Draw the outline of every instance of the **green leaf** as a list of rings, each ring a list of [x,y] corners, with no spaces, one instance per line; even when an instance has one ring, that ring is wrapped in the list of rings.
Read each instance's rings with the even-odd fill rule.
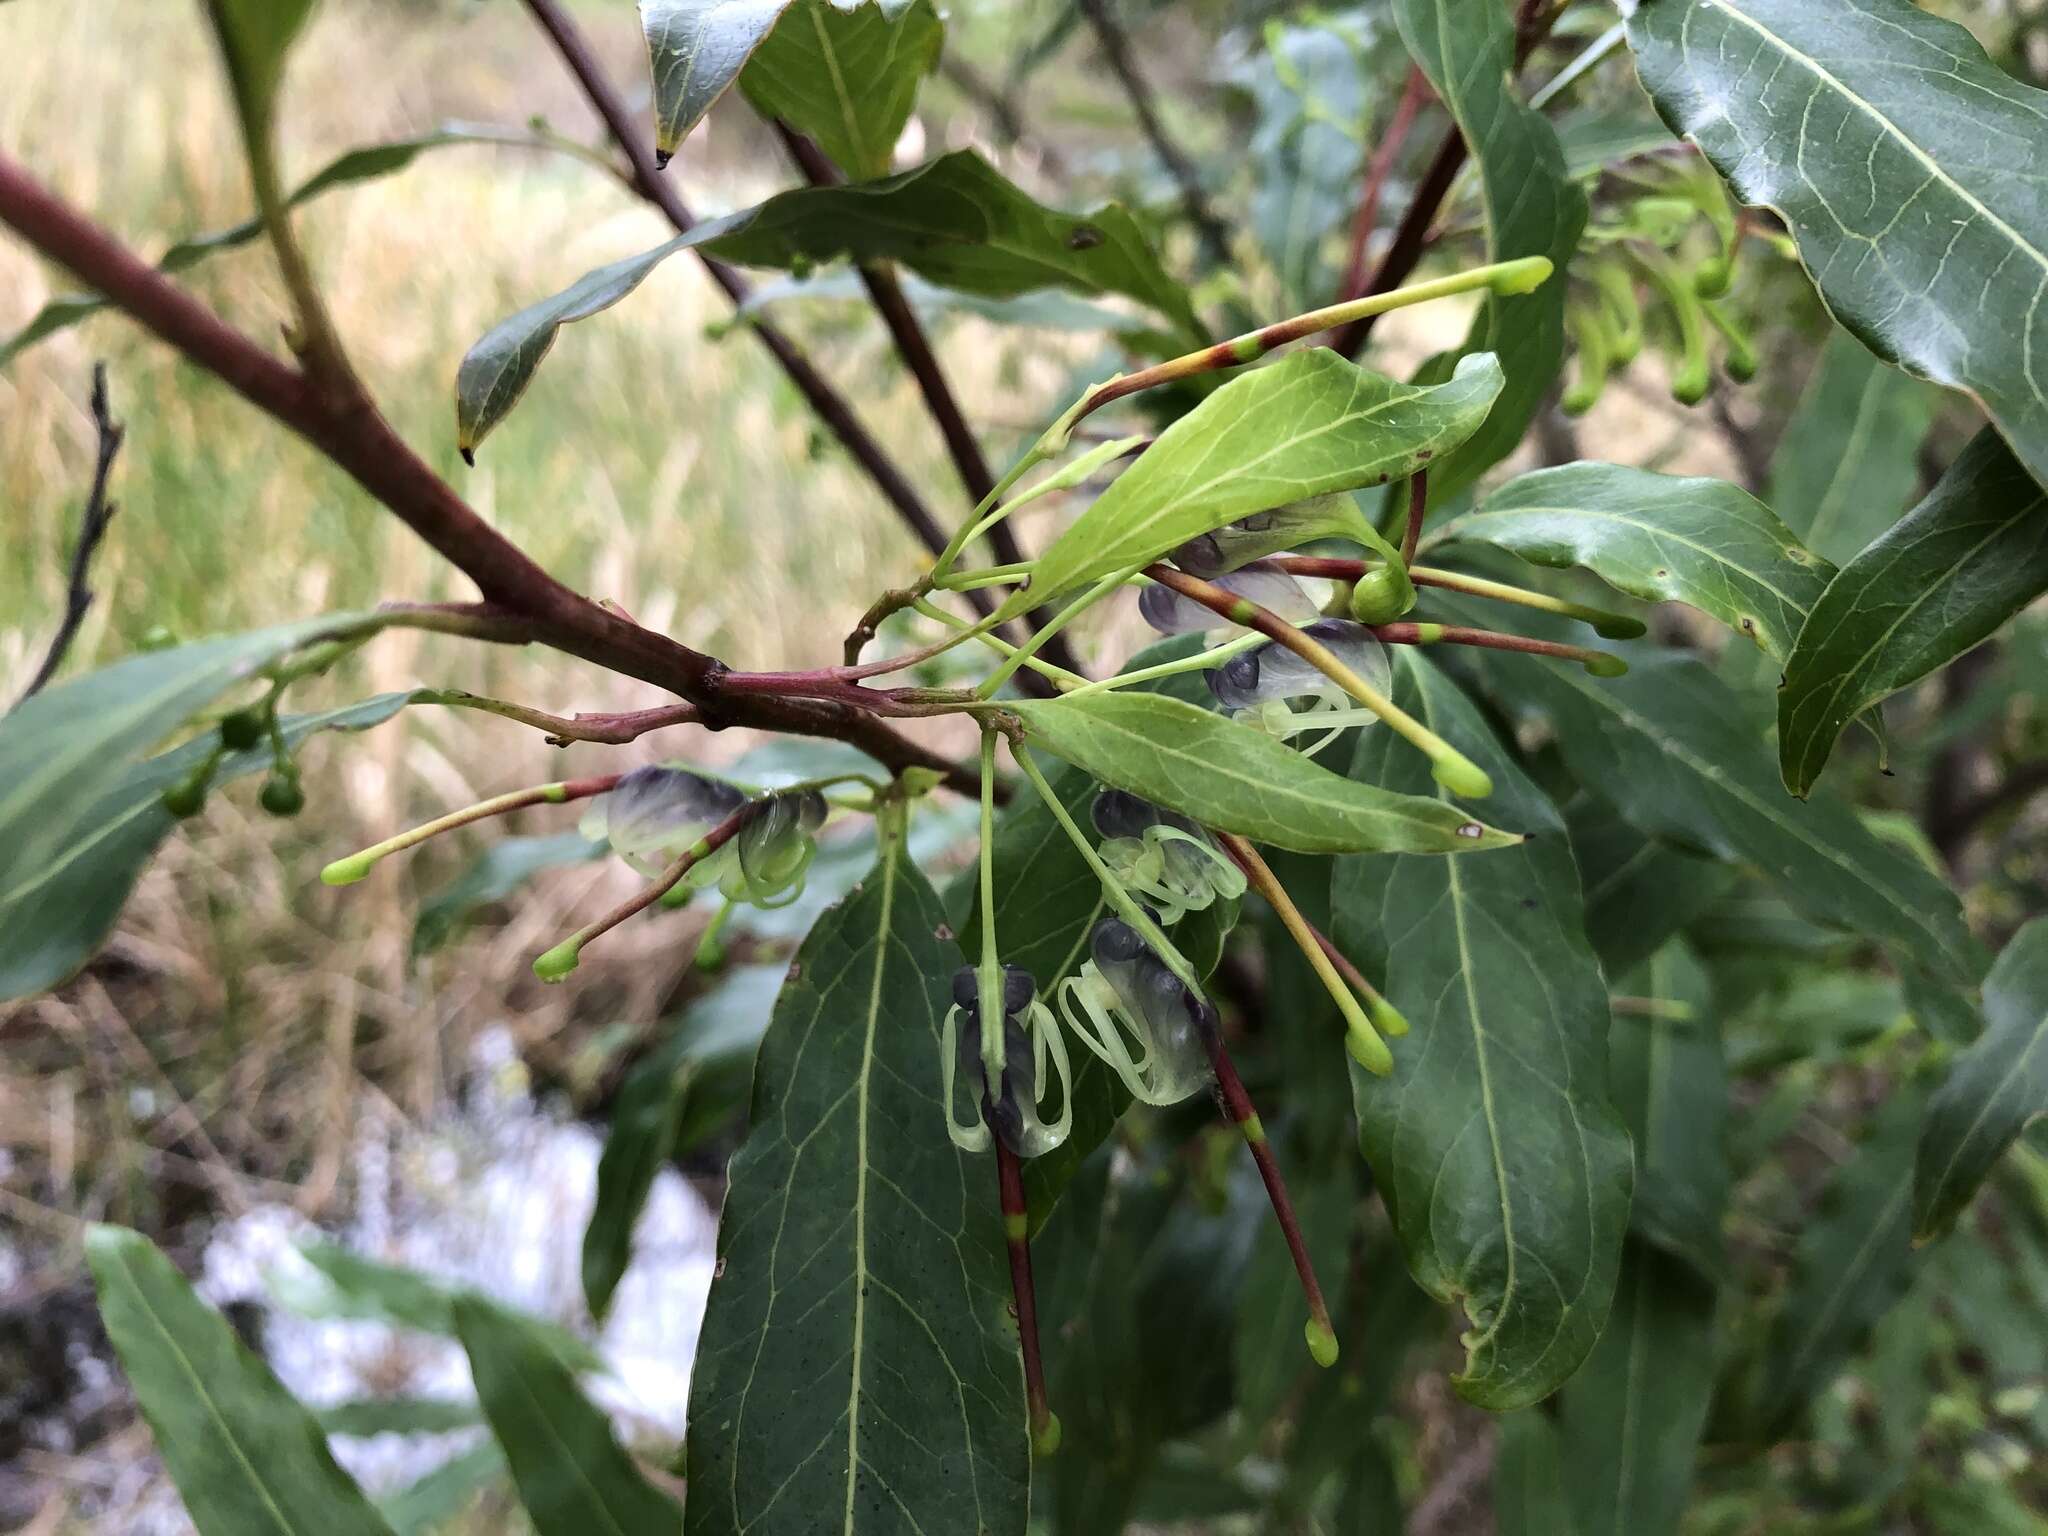
[[[1736,693],[1696,660],[1638,649],[1628,655],[1631,671],[1617,680],[1594,679],[1579,670],[1516,657],[1488,670],[1503,704],[1516,708],[1532,706],[1551,717],[1564,758],[1578,780],[1615,805],[1640,831],[1725,858],[1753,863],[1808,915],[1851,933],[1897,946],[1945,977],[1969,982],[1981,971],[1981,957],[1963,922],[1956,894],[1914,857],[1871,832],[1848,805],[1824,796],[1801,802],[1786,796],[1768,754],[1759,703]]]
[[[731,84],[789,6],[791,0],[640,0],[639,9],[652,72],[658,156],[665,162]]]
[[[1772,207],[1786,219],[1828,306],[1867,346],[1915,373],[1979,398],[2036,479],[2048,479],[2048,402],[2037,361],[2048,320],[2048,188],[2016,170],[2039,142],[2048,97],[1995,67],[1965,29],[1900,0],[1655,0],[1635,7],[1627,28],[1641,77],[1667,120],[1699,144],[1744,201]]]
[[[384,1434],[418,1435],[444,1433],[478,1424],[482,1416],[476,1404],[463,1399],[428,1397],[357,1398],[321,1408],[315,1416],[322,1429],[331,1435],[369,1437]]]
[[[1233,379],[1172,425],[1077,518],[1039,558],[1031,583],[1005,604],[1005,613],[1018,613],[1112,573],[1142,566],[1189,540],[1238,519],[1309,498],[1402,479],[1473,434],[1502,388],[1498,363],[1486,355],[1462,359],[1453,380],[1429,387],[1404,384],[1353,365],[1326,348],[1310,348]]]
[[[926,323],[954,314],[971,315],[1005,327],[1076,332],[1120,331],[1132,326],[1132,317],[1115,309],[1052,290],[1005,298],[991,298],[940,287],[910,272],[899,276],[899,284],[912,308]],[[871,306],[872,302],[859,272],[841,268],[808,277],[784,276],[754,286],[734,311],[739,318],[754,318],[783,303],[813,301]]]
[[[797,267],[840,257],[897,260],[929,280],[997,299],[1055,286],[1089,294],[1122,293],[1192,324],[1185,295],[1163,271],[1131,216],[1113,203],[1080,218],[1050,210],[1028,199],[971,151],[960,151],[885,181],[854,187],[795,189],[720,219],[705,221],[657,247],[591,271],[566,289],[503,320],[473,346],[457,370],[456,399],[459,448],[472,452],[517,403],[564,325],[590,318],[625,299],[664,261],[687,248],[740,263]],[[784,25],[802,19],[793,9]]]
[[[1562,150],[1548,120],[1522,103],[1513,92],[1514,29],[1508,7],[1493,0],[1395,0],[1394,15],[1409,51],[1442,98],[1478,163],[1482,207],[1490,262],[1542,255],[1553,262],[1554,274],[1532,293],[1514,296],[1489,294],[1462,350],[1495,353],[1506,380],[1500,400],[1482,428],[1445,461],[1430,466],[1429,489],[1432,504],[1441,504],[1515,449],[1562,367],[1567,266],[1577,249],[1587,212],[1584,194],[1566,175]]]
[[[1786,786],[1798,795],[1811,789],[1847,723],[1886,697],[1926,676],[1983,641],[2048,588],[2048,494],[1988,427],[1964,451],[1925,500],[1846,565],[1820,597],[1790,656],[1778,698],[1780,764]]]
[[[1559,1431],[1545,1413],[1532,1409],[1507,1414],[1500,1420],[1492,1487],[1497,1536],[1557,1536],[1574,1528],[1564,1485]]]
[[[450,122],[427,134],[354,149],[335,158],[288,196],[287,207],[297,207],[336,189],[385,177],[405,170],[420,153],[443,146],[465,144],[502,144],[540,148],[559,148],[550,141],[520,131],[481,124]],[[77,293],[50,299],[21,330],[0,343],[0,369],[38,342],[112,306],[109,300],[95,294]],[[168,276],[187,270],[216,254],[249,244],[265,234],[260,218],[252,218],[227,228],[181,238],[158,259],[156,271]]]
[[[1270,736],[1178,699],[1120,690],[1052,699],[1008,701],[1002,707],[1023,720],[1029,742],[1073,764],[1102,783],[1134,793],[1209,827],[1301,853],[1411,852],[1456,853],[1514,846],[1520,836],[1488,827],[1444,798],[1393,793],[1339,776]],[[1403,742],[1400,748],[1426,767],[1428,761]]]
[[[1396,698],[1493,775],[1496,799],[1513,821],[1541,835],[1483,862],[1420,858],[1345,858],[1332,879],[1337,943],[1370,975],[1385,974],[1385,994],[1410,1020],[1414,1033],[1394,1043],[1391,1079],[1352,1072],[1361,1144],[1417,1282],[1439,1300],[1462,1304],[1471,1319],[1465,1373],[1453,1379],[1460,1393],[1484,1407],[1502,1411],[1540,1401],[1578,1368],[1599,1335],[1610,1302],[1630,1207],[1631,1159],[1628,1134],[1606,1095],[1607,987],[1585,937],[1577,876],[1558,813],[1492,734],[1475,707],[1436,667],[1405,648],[1397,653]],[[1359,740],[1352,773],[1364,783],[1404,792],[1430,788],[1428,763],[1380,730]]]
[[[1299,1283],[1285,1236],[1276,1221],[1261,1221],[1255,1234],[1234,1333],[1234,1373],[1237,1412],[1243,1417],[1247,1433],[1259,1434],[1280,1411],[1294,1388],[1317,1369],[1303,1354],[1297,1310],[1274,1303]],[[1318,1275],[1332,1281],[1344,1272],[1356,1198],[1354,1163],[1347,1151],[1345,1167],[1316,1171],[1316,1177],[1290,1177],[1289,1186],[1301,1230]]]
[[[1718,619],[1782,662],[1833,573],[1833,568],[1806,550],[1768,508],[1731,483],[1711,478],[1668,476],[1613,464],[1577,463],[1520,476],[1489,495],[1478,510],[1456,517],[1431,534],[1430,546],[1457,541],[1495,546],[1535,564],[1553,568],[1584,567],[1621,592],[1648,601],[1686,603]]]
[[[609,855],[609,842],[593,842],[576,831],[555,834],[505,838],[489,845],[460,877],[421,901],[414,924],[410,950],[415,958],[438,950],[462,932],[482,911],[512,896],[542,871],[598,859]]]
[[[1793,1255],[1794,1274],[1761,1364],[1760,1428],[1778,1427],[1813,1396],[1827,1387],[1869,1328],[1906,1290],[1913,1264],[1910,1236],[1914,1146],[1926,1094],[1916,1083],[1897,1084],[1861,1143],[1834,1173],[1822,1195],[1820,1208],[1801,1233]]]
[[[764,1536],[814,1532],[821,1521],[853,1535],[917,1529],[1023,1536],[1028,1494],[1028,1451],[1021,1375],[992,1167],[962,1156],[946,1138],[938,1035],[959,959],[938,898],[890,839],[874,872],[804,940],[760,1049],[749,1136],[733,1159],[718,1241],[718,1267],[702,1332],[691,1393],[686,1528],[695,1536],[746,1529]]]
[[[538,1536],[659,1536],[680,1530],[681,1512],[672,1498],[649,1483],[615,1437],[610,1420],[581,1394],[574,1376],[530,1322],[481,1296],[467,1293],[455,1299],[452,1313],[484,1413],[509,1466],[522,1503]]]
[[[212,1536],[388,1536],[389,1529],[359,1488],[336,1463],[319,1426],[219,1314],[201,1302],[165,1256],[141,1233],[95,1224],[86,1228],[85,1251],[97,1288],[102,1319],[151,1429],[158,1449],[196,1527]]]
[[[1573,851],[1583,882],[1588,937],[1610,975],[1621,975],[1644,961],[1724,896],[1736,877],[1727,865],[1683,851],[1660,839],[1644,836],[1596,796],[1581,793],[1564,806]]]
[[[286,57],[317,4],[317,0],[206,0],[208,12],[223,50],[237,105],[252,140],[267,136],[284,73]]]
[[[450,1529],[452,1521],[473,1505],[482,1491],[500,1485],[508,1474],[503,1454],[494,1440],[485,1439],[473,1448],[449,1460],[412,1483],[380,1498],[376,1505],[397,1536],[427,1536]]]
[[[923,77],[936,68],[944,29],[930,0],[796,0],[739,73],[740,89],[763,116],[780,118],[815,141],[854,181],[868,181],[887,174],[895,144],[909,118]]]
[[[769,1015],[769,1004],[783,976],[783,967],[755,966],[737,972],[712,993],[692,1005],[670,1027],[669,1037],[628,1075],[614,1100],[607,1137],[597,1170],[595,1200],[581,1248],[581,1279],[592,1317],[602,1318],[630,1260],[633,1230],[658,1173],[680,1147],[693,1096],[705,1079],[721,1079],[741,1096]]]
[[[1683,941],[1674,939],[1620,986],[1637,1011],[1617,1008],[1609,1036],[1610,1092],[1629,1129],[1636,1154],[1636,1180],[1630,1225],[1643,1239],[1690,1264],[1709,1284],[1726,1271],[1721,1225],[1732,1177],[1726,1143],[1729,1088],[1708,975]]]
[[[85,962],[110,929],[133,882],[174,822],[156,798],[211,749],[213,737],[146,761],[144,755],[235,686],[309,643],[370,633],[384,622],[373,617],[343,616],[214,639],[132,658],[38,693],[0,719],[0,1001],[56,986]],[[411,696],[400,694],[291,722],[299,740],[320,729],[361,729],[387,718]],[[269,764],[264,750],[223,759],[221,774],[252,772]]]
[[[1716,1369],[1713,1289],[1678,1261],[1633,1242],[1625,1252],[1612,1315],[1583,1371],[1564,1387],[1560,1400],[1559,1451],[1563,1482],[1576,1522],[1569,1527],[1577,1536],[1675,1536],[1687,1505]]]
[[[1950,1226],[1991,1169],[2030,1120],[2048,1111],[2048,919],[2037,919],[2018,931],[1995,963],[1984,985],[1985,1033],[1957,1058],[1931,1100],[1920,1134],[1914,1174],[1914,1233],[1929,1238]]]
[[[1919,477],[1917,457],[1939,395],[1927,385],[1883,363],[1852,336],[1836,330],[1822,351],[1815,374],[1788,423],[1771,466],[1768,503],[1805,546],[1828,561],[1841,566],[1898,519],[1912,499]]]

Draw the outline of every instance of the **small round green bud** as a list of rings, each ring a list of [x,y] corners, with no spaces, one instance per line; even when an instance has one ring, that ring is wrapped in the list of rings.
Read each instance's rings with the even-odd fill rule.
[[[218,728],[222,744],[231,751],[248,751],[260,744],[266,735],[266,723],[262,714],[254,709],[237,710],[222,718]]]
[[[1590,652],[1584,662],[1585,669],[1593,676],[1604,678],[1615,678],[1626,674],[1629,669],[1626,660],[1620,656],[1604,652]]]
[[[206,785],[198,780],[189,778],[164,789],[161,798],[161,803],[169,814],[180,820],[187,819],[197,814],[203,807],[206,796]]]
[[[1414,605],[1413,586],[1404,573],[1388,567],[1364,572],[1355,584],[1350,599],[1351,616],[1359,623],[1375,625],[1395,622]]]
[[[548,950],[534,960],[532,968],[536,976],[544,982],[553,983],[565,978],[578,967],[581,943],[573,937]]]
[[[1339,1345],[1333,1330],[1326,1319],[1311,1317],[1304,1325],[1304,1334],[1310,1354],[1317,1365],[1324,1368],[1333,1367],[1339,1356]]]
[[[1392,1038],[1399,1038],[1409,1034],[1410,1026],[1404,1015],[1386,999],[1380,997],[1370,1004],[1369,1015],[1374,1026],[1382,1035]]]
[[[1710,386],[1710,380],[1707,361],[1703,354],[1685,357],[1673,375],[1671,383],[1671,394],[1682,404],[1695,405],[1705,398]]]
[[[356,883],[365,878],[378,860],[372,852],[365,851],[332,862],[323,868],[320,875],[322,882],[330,886],[341,886]]]
[[[1058,1451],[1062,1438],[1062,1426],[1057,1415],[1048,1410],[1045,1414],[1043,1422],[1034,1427],[1032,1437],[1033,1454],[1040,1458],[1048,1458]]]
[[[295,775],[274,772],[266,781],[259,796],[259,801],[263,809],[274,817],[286,818],[296,816],[305,806],[305,797]]]
[[[1728,292],[1732,284],[1732,263],[1725,254],[1704,261],[1694,271],[1692,281],[1694,293],[1704,299],[1719,298]]]
[[[1469,759],[1454,754],[1436,759],[1432,762],[1432,776],[1460,797],[1473,799],[1490,797],[1493,787],[1489,776]]]
[[[1346,1048],[1351,1057],[1367,1070],[1377,1076],[1388,1076],[1394,1067],[1390,1051],[1383,1040],[1369,1030],[1354,1028],[1346,1032]]]

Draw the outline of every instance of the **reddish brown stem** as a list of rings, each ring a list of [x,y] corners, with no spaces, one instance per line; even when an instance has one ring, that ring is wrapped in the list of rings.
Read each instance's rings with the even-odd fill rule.
[[[1366,169],[1363,193],[1354,219],[1345,275],[1340,296],[1346,299],[1363,296],[1367,291],[1366,260],[1386,182],[1421,108],[1433,93],[1427,77],[1419,65],[1411,65],[1402,94]]]
[[[1374,634],[1384,643],[1414,645],[1453,644],[1538,655],[1581,662],[1590,654],[1608,654],[1591,652],[1584,648],[1508,633],[1422,622],[1403,622],[1371,626]]]
[[[1405,565],[1412,565],[1416,557],[1428,506],[1427,469],[1418,469],[1410,479],[1407,523],[1401,547],[1402,560]]]
[[[1029,1246],[1029,1214],[1020,1161],[991,1128],[998,1174],[999,1193],[1021,1348],[1033,1444],[1049,1450],[1048,1440],[1056,1435],[1055,1422],[1049,1406],[1040,1347],[1034,1285]]]

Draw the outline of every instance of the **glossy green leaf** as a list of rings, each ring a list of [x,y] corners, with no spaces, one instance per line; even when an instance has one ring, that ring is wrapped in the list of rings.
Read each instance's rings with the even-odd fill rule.
[[[2048,479],[2048,390],[2038,362],[2048,324],[2048,187],[2015,169],[2029,164],[2040,139],[2048,97],[1994,66],[1967,31],[1904,0],[1652,0],[1634,7],[1627,28],[1642,79],[1667,120],[1698,143],[1744,201],[1772,207],[1785,218],[1830,309],[1873,350],[1924,377],[1973,394],[1983,403],[2036,479]]]
[[[602,1318],[631,1259],[633,1230],[660,1170],[680,1147],[693,1098],[707,1081],[720,1079],[740,1099],[769,1016],[769,1005],[783,974],[781,967],[747,967],[684,1012],[670,1027],[668,1037],[631,1071],[617,1092],[596,1176],[596,1195],[581,1249],[581,1284],[592,1316]]]
[[[1538,836],[1485,860],[1356,857],[1339,860],[1332,884],[1338,943],[1370,975],[1384,974],[1383,990],[1414,1028],[1394,1043],[1391,1079],[1352,1071],[1361,1144],[1416,1280],[1439,1300],[1461,1304],[1471,1319],[1459,1392],[1482,1406],[1501,1411],[1537,1402],[1570,1376],[1590,1352],[1608,1312],[1629,1211],[1632,1159],[1627,1131],[1607,1096],[1608,988],[1585,938],[1577,875],[1558,813],[1497,740],[1474,706],[1441,671],[1406,649],[1396,668],[1396,699],[1491,773],[1502,814]],[[1352,773],[1361,783],[1411,793],[1431,790],[1428,763],[1382,730],[1359,740]]]
[[[354,1398],[319,1409],[314,1416],[324,1431],[358,1438],[386,1434],[427,1434],[444,1433],[478,1424],[482,1419],[476,1403],[464,1399],[435,1397]]]
[[[1581,792],[1563,807],[1584,889],[1587,935],[1610,976],[1621,976],[1644,961],[1725,895],[1737,876],[1728,866],[1642,834],[1596,797]]]
[[[1812,788],[1847,723],[1889,695],[1923,678],[1979,644],[2048,588],[2048,495],[1994,432],[1986,428],[1954,463],[1926,499],[1843,568],[1817,602],[1792,651],[1778,697],[1780,765],[1787,788],[1800,795]]]
[[[1400,479],[1447,452],[1475,432],[1502,387],[1500,368],[1489,355],[1463,358],[1452,381],[1428,387],[1403,384],[1351,364],[1327,348],[1310,348],[1234,378],[1173,424],[1070,525],[1039,558],[1031,584],[1005,604],[1005,612],[1018,613],[1112,573],[1143,566],[1189,540],[1231,522],[1293,502]]]
[[[899,285],[915,313],[928,324],[961,313],[1017,329],[1068,332],[1122,331],[1133,325],[1132,317],[1115,309],[1052,289],[1011,297],[993,298],[938,286],[911,272],[899,274]],[[836,269],[805,277],[783,276],[755,285],[734,312],[741,318],[754,318],[782,305],[808,301],[865,306],[873,304],[860,273],[850,269]]]
[[[1209,827],[1302,853],[1406,852],[1455,853],[1513,846],[1519,834],[1489,828],[1449,801],[1425,795],[1395,794],[1336,774],[1272,737],[1175,698],[1119,690],[1047,700],[1019,700],[1003,706],[1023,720],[1029,743],[1073,764],[1100,782],[1141,796]],[[1402,744],[1426,768],[1427,760]]]
[[[896,142],[908,120],[924,77],[936,67],[944,29],[930,0],[795,0],[766,39],[756,47],[739,76],[740,90],[763,116],[777,117],[811,138],[856,182],[886,176]]]
[[[156,1445],[195,1525],[209,1536],[388,1536],[389,1529],[359,1488],[335,1462],[322,1430],[218,1312],[202,1303],[168,1259],[138,1232],[97,1225],[86,1228],[85,1251],[97,1289],[102,1320],[156,1440]]]
[[[502,1485],[509,1474],[502,1453],[495,1441],[487,1438],[474,1447],[454,1457],[408,1485],[379,1498],[376,1505],[396,1536],[433,1536],[451,1529],[451,1523],[474,1505],[483,1492]]]
[[[1023,1536],[1029,1461],[1021,1374],[991,1161],[962,1156],[946,1138],[938,1037],[959,955],[937,897],[892,841],[864,883],[823,917],[799,950],[760,1050],[748,1138],[733,1159],[718,1241],[718,1263],[691,1386],[686,1528],[695,1536],[811,1534],[822,1520],[845,1533],[968,1531]]]
[[[529,1322],[478,1295],[463,1295],[453,1303],[453,1321],[468,1358],[478,1397],[537,1536],[661,1536],[681,1530],[681,1513],[674,1500],[648,1481],[615,1438],[610,1419],[582,1395],[574,1376]]]
[[[1732,1176],[1726,1145],[1729,1086],[1708,974],[1682,940],[1673,940],[1617,985],[1629,1004],[1617,1004],[1609,1041],[1610,1093],[1629,1128],[1636,1155],[1636,1182],[1630,1225],[1644,1240],[1688,1263],[1709,1283],[1725,1271],[1721,1224]]]
[[[1822,351],[1814,376],[1787,424],[1771,465],[1767,502],[1806,547],[1833,564],[1841,566],[1897,520],[1912,500],[1919,478],[1917,457],[1940,392],[1881,361],[1850,334],[1835,330]]]
[[[1463,446],[1429,470],[1431,503],[1440,505],[1514,450],[1552,387],[1562,365],[1567,266],[1576,252],[1587,212],[1584,194],[1566,174],[1563,153],[1548,119],[1526,106],[1513,91],[1514,27],[1508,7],[1491,0],[1394,0],[1393,13],[1410,52],[1450,111],[1478,163],[1482,212],[1490,262],[1542,255],[1554,263],[1554,274],[1531,294],[1488,295],[1463,349],[1467,353],[1495,353],[1506,382],[1493,412]]]
[[[1914,1230],[1923,1239],[1947,1228],[2028,1122],[2048,1111],[2048,919],[2035,919],[2013,937],[1989,973],[1984,985],[1985,1032],[1954,1061],[1945,1080],[1932,1096],[1919,1139],[1914,1178]]]
[[[1624,1256],[1614,1307],[1601,1338],[1582,1371],[1561,1391],[1558,1451],[1567,1499],[1575,1515],[1574,1536],[1675,1536],[1689,1499],[1701,1437],[1716,1375],[1713,1287],[1674,1258],[1632,1241]]]
[[[1711,478],[1668,476],[1618,465],[1586,462],[1527,473],[1488,495],[1479,509],[1454,518],[1432,533],[1430,545],[1459,541],[1498,547],[1534,564],[1554,568],[1584,567],[1618,590],[1646,601],[1682,602],[1709,614],[1782,661],[1790,653],[1801,626],[1833,574],[1833,568],[1804,548],[1768,508],[1729,482]]]
[[[791,0],[640,0],[639,9],[652,72],[657,154],[665,161],[732,83],[789,6]]]
[[[1493,1503],[1497,1536],[1558,1536],[1572,1529],[1573,1516],[1564,1487],[1559,1431],[1550,1417],[1540,1410],[1528,1409],[1505,1415],[1500,1419],[1492,1482]]]
[[[267,136],[284,73],[286,57],[319,0],[206,0],[207,10],[221,45],[237,104],[251,139]]]
[[[1670,654],[1636,651],[1628,675],[1611,681],[1592,678],[1579,669],[1515,657],[1490,670],[1503,703],[1534,707],[1553,719],[1559,747],[1577,779],[1615,805],[1641,832],[1758,867],[1792,902],[1817,920],[1901,948],[1941,975],[1966,982],[1981,972],[1981,955],[1965,927],[1956,895],[1917,859],[1870,831],[1848,805],[1822,795],[1803,802],[1787,796],[1770,759],[1758,702],[1737,694],[1698,661]]]
[[[1876,1320],[1906,1289],[1913,1263],[1910,1241],[1915,1138],[1927,1096],[1916,1083],[1898,1083],[1861,1142],[1834,1173],[1794,1247],[1792,1279],[1760,1364],[1758,1405],[1761,1427],[1780,1426],[1814,1395],[1825,1389]]]
[[[109,931],[134,880],[174,823],[156,797],[210,750],[212,739],[150,759],[144,755],[231,689],[310,643],[374,631],[382,621],[365,616],[342,616],[218,638],[131,658],[40,692],[0,718],[0,1001],[56,986],[84,963]],[[293,722],[299,738],[321,729],[360,729],[389,717],[410,695],[393,695]],[[269,763],[267,750],[224,759],[221,772],[250,773]]]

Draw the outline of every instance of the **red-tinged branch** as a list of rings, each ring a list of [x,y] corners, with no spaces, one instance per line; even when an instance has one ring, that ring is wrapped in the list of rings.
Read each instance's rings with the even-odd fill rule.
[[[1638,619],[1463,573],[1410,564],[1409,575],[1415,585],[1436,588],[1510,603],[1589,623],[1606,639],[1638,639],[1646,629]],[[1282,556],[1273,558],[1272,564],[1291,574],[1341,581],[1355,581],[1368,571],[1379,567],[1375,563],[1353,558]]]
[[[1426,75],[1419,65],[1411,65],[1401,97],[1365,172],[1364,190],[1354,218],[1345,276],[1340,292],[1345,297],[1357,297],[1369,291],[1366,264],[1372,235],[1376,229],[1379,208],[1387,180],[1421,108],[1434,95]]]
[[[1319,1365],[1329,1366],[1337,1359],[1337,1341],[1327,1307],[1285,1181],[1274,1157],[1261,1120],[1240,1079],[1219,1032],[1212,1028],[1204,1033],[1220,1101],[1228,1118],[1237,1126],[1254,1159],[1296,1269],[1311,1314],[1304,1332],[1312,1355]]]
[[[412,849],[436,836],[525,808],[570,803],[610,792],[622,775],[613,774],[543,784],[493,797],[422,824],[350,856],[331,862],[321,872],[321,880],[328,885],[349,885],[364,879],[375,865],[391,855]]]
[[[1061,1428],[1048,1402],[1040,1344],[1029,1242],[1029,1214],[1020,1161],[990,1128],[998,1171],[999,1197],[1019,1331],[1033,1447],[1041,1456],[1057,1450]]]
[[[1599,676],[1619,676],[1627,670],[1624,659],[1612,653],[1514,634],[1425,622],[1402,622],[1369,627],[1383,643],[1413,645],[1452,644],[1541,656],[1578,663]]]
[[[1427,471],[1419,468],[1411,478],[1409,485],[1409,501],[1406,526],[1401,547],[1403,565],[1412,565],[1418,549],[1428,506]]]

